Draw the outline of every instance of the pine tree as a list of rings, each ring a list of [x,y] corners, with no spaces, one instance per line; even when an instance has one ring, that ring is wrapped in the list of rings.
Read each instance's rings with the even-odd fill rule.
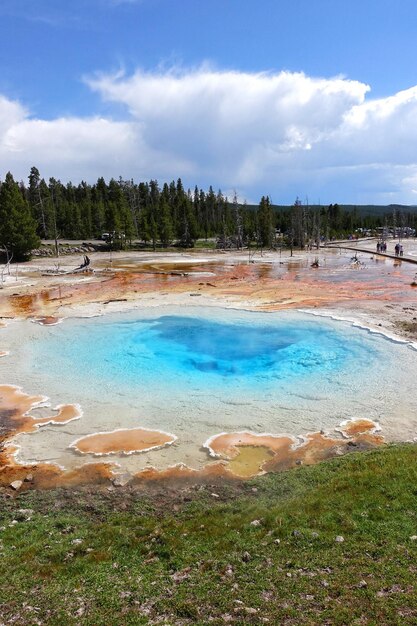
[[[291,222],[292,244],[302,249],[305,247],[305,234],[306,229],[305,218],[305,214],[304,209],[301,202],[297,196],[295,203],[291,209]]]
[[[259,242],[262,247],[271,247],[273,240],[273,217],[271,204],[268,196],[263,196],[261,199],[258,210],[258,220]]]
[[[134,183],[133,179],[126,181],[120,179],[120,184],[123,190],[130,212],[130,219],[132,226],[133,231],[132,233],[132,237],[139,238],[139,218],[138,220],[140,209],[140,200],[138,188]]]
[[[40,182],[40,174],[38,169],[33,166],[30,171],[28,197],[32,214],[37,223],[37,231],[39,235],[46,239],[48,235],[47,230],[46,219],[43,202],[40,192],[39,186]]]
[[[214,216],[216,208],[216,197],[213,190],[212,186],[210,186],[205,198],[204,208],[203,225],[205,237],[206,241],[213,234],[213,230]]]
[[[14,261],[21,261],[28,260],[33,249],[40,245],[40,241],[36,233],[36,223],[32,216],[27,202],[20,191],[19,186],[14,180],[12,174],[9,172],[6,177],[0,188],[0,245]]]
[[[163,247],[168,247],[172,241],[173,235],[173,231],[171,215],[169,204],[165,194],[162,194],[160,198],[160,203],[158,215],[158,220],[159,222],[158,227],[160,239]]]

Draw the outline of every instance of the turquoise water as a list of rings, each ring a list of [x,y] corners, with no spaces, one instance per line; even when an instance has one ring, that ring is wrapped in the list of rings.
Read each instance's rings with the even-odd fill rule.
[[[69,467],[80,463],[80,457],[67,447],[77,438],[95,432],[141,427],[162,430],[176,435],[179,439],[170,448],[126,458],[117,456],[117,461],[129,470],[136,471],[149,464],[164,467],[180,462],[197,468],[207,462],[207,452],[201,447],[208,438],[218,433],[246,430],[262,433],[301,435],[323,429],[330,432],[343,420],[355,417],[366,417],[380,422],[387,438],[403,440],[417,436],[417,398],[414,373],[417,369],[417,352],[410,347],[345,323],[295,312],[261,313],[198,307],[186,309],[163,307],[84,319],[69,319],[56,326],[41,326],[21,321],[6,329],[8,341],[1,346],[10,350],[10,356],[0,360],[0,381],[22,386],[28,393],[45,393],[54,404],[79,402],[84,417],[61,427],[44,427],[34,434],[20,436],[21,461],[48,460]]]
[[[48,334],[47,340],[38,341],[33,348],[33,365],[48,372],[53,362],[58,360],[60,375],[82,378],[86,375],[116,387],[140,388],[143,384],[156,386],[175,384],[214,387],[229,387],[243,381],[246,386],[271,386],[278,382],[299,385],[305,377],[338,375],[345,370],[371,365],[379,357],[373,341],[366,342],[358,333],[346,335],[346,327],[333,325],[321,320],[282,316],[237,315],[235,320],[212,319],[202,316],[185,316],[176,314],[144,319],[69,321]]]

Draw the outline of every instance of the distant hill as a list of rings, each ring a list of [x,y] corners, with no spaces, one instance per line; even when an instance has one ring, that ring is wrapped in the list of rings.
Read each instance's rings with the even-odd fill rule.
[[[388,214],[392,215],[394,210],[398,213],[404,213],[408,214],[417,212],[417,205],[402,205],[398,204],[382,205],[348,205],[340,204],[342,210],[348,211],[352,211],[356,209],[360,215],[364,215],[379,216]]]
[[[350,212],[356,210],[360,216],[375,216],[375,217],[387,215],[392,215],[395,209],[397,213],[412,214],[417,213],[417,205],[402,205],[398,204],[382,205],[363,205],[343,204],[339,204],[340,208],[344,211]],[[275,211],[289,211],[293,205],[276,205],[271,205]],[[329,205],[322,205],[312,204],[308,206],[311,209],[324,208]],[[247,205],[248,209],[256,210],[259,205]]]

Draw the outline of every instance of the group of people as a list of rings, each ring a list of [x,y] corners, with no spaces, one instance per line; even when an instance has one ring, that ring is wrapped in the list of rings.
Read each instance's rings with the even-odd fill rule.
[[[395,246],[395,256],[398,257],[402,257],[404,253],[403,249],[403,245],[399,243],[398,242]]]
[[[378,253],[386,253],[387,251],[387,242],[385,241],[378,241],[376,247],[377,254]],[[404,253],[403,246],[403,245],[398,242],[395,246],[394,251],[395,249],[395,256],[398,257],[402,257]]]
[[[386,253],[387,249],[387,245],[386,241],[379,241],[377,242],[377,246],[376,248],[378,253]]]

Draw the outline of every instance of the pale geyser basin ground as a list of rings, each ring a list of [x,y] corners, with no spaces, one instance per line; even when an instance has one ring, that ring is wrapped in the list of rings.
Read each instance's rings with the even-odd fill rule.
[[[98,459],[90,454],[81,455],[69,447],[75,440],[90,434],[129,428],[143,428],[171,433],[177,437],[173,444],[162,449],[130,455],[114,454],[102,459],[115,462],[128,471],[135,472],[150,466],[162,469],[181,462],[197,470],[211,460],[202,444],[218,433],[242,431],[300,436],[321,430],[332,433],[344,419],[367,418],[379,423],[387,440],[402,441],[413,439],[417,434],[417,395],[415,389],[417,351],[408,345],[344,322],[297,312],[263,313],[197,306],[192,309],[161,307],[90,318],[71,318],[56,326],[43,326],[27,321],[16,321],[10,324],[4,335],[9,356],[0,360],[0,381],[21,386],[25,392],[47,394],[52,406],[65,403],[79,403],[83,412],[81,419],[62,425],[43,426],[35,433],[18,435],[14,440],[20,447],[17,459],[21,463],[47,461],[69,468]],[[32,414],[42,416],[46,409],[37,409]]]

